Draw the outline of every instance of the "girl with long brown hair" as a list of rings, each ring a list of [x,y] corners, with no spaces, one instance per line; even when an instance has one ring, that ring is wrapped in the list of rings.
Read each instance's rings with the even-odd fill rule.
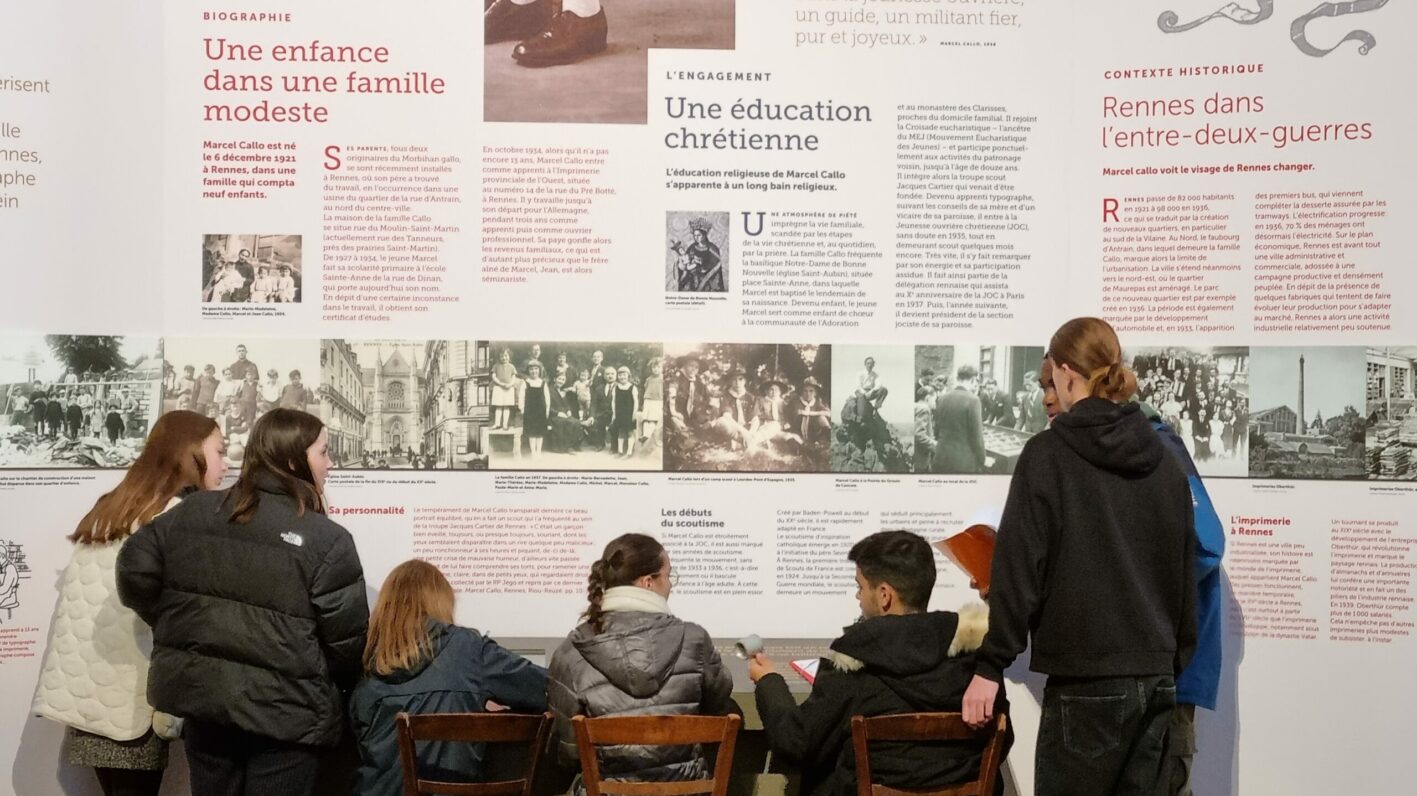
[[[158,794],[167,760],[167,741],[154,733],[154,712],[146,697],[152,630],[120,601],[116,583],[116,564],[121,549],[135,530],[170,508],[191,491],[217,489],[226,473],[223,439],[215,421],[190,411],[172,411],[158,418],[142,452],[116,488],[99,498],[68,537],[75,547],[61,578],[59,595],[41,675],[34,699],[34,713],[66,724],[66,763],[94,768],[104,794]]]
[[[472,629],[454,625],[455,591],[444,576],[434,565],[415,559],[396,566],[385,580],[374,609],[363,656],[364,676],[351,695],[350,711],[361,757],[354,791],[362,796],[398,796],[403,790],[394,718],[401,712],[415,714],[483,711],[489,701],[518,712],[539,713],[546,709],[547,672]],[[419,769],[435,778],[465,780],[477,777],[482,757],[481,746],[458,744],[424,744],[419,751]]]
[[[193,793],[313,793],[321,748],[335,745],[343,732],[344,692],[357,681],[369,617],[360,561],[350,533],[325,515],[324,485],[330,462],[327,430],[318,418],[299,410],[277,408],[263,415],[252,429],[237,483],[226,492],[195,495],[139,530],[121,552],[118,582],[121,599],[154,627],[154,647],[148,692],[156,709],[185,717],[184,737]]]
[[[552,657],[548,700],[555,715],[560,762],[573,766],[578,759],[571,717],[578,715],[593,717],[622,714],[725,714],[735,709],[731,700],[732,680],[707,632],[698,625],[682,621],[669,612],[668,600],[676,577],[667,552],[658,541],[647,535],[630,533],[612,540],[592,567],[588,580],[588,605],[581,624],[563,642]],[[625,747],[601,752],[603,773],[618,779],[672,781],[699,778],[705,766],[700,750],[688,747]]]
[[[1078,318],[1065,323],[1051,338],[1043,375],[1053,388],[1045,403],[1059,410],[1049,429],[1030,438],[1019,458],[1000,525],[991,576],[989,632],[977,656],[976,672],[963,701],[964,720],[977,726],[990,718],[1003,672],[1032,641],[1031,669],[1048,676],[1037,744],[1035,793],[1042,795],[1155,794],[1167,775],[1163,744],[1176,702],[1176,679],[1195,649],[1197,621],[1193,557],[1195,541],[1191,491],[1184,471],[1132,397],[1137,387],[1135,375],[1123,364],[1120,344],[1112,327],[1099,318]]]

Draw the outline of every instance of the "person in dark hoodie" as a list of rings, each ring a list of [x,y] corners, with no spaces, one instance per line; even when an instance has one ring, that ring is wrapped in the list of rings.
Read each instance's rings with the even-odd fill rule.
[[[1176,677],[1190,660],[1196,641],[1196,586],[1193,576],[1195,538],[1191,494],[1184,471],[1136,404],[1127,402],[1136,391],[1135,377],[1121,362],[1120,344],[1111,326],[1098,318],[1077,318],[1063,325],[1052,337],[1047,355],[1060,413],[1049,430],[1030,438],[1018,461],[1001,522],[991,575],[990,630],[978,654],[975,675],[964,697],[963,712],[967,722],[980,726],[991,717],[1004,671],[1032,640],[1032,670],[1048,675],[1037,745],[1035,793],[1040,794],[1154,794],[1168,776],[1163,744],[1176,702]]]
[[[365,675],[351,695],[350,714],[361,757],[354,791],[361,796],[398,796],[404,792],[395,721],[398,713],[482,713],[488,700],[517,712],[540,713],[546,709],[547,671],[508,651],[476,631],[453,625],[455,594],[447,579],[433,564],[415,559],[396,566],[384,582],[371,617],[368,639],[363,656]],[[419,747],[419,770],[423,776],[446,781],[475,782],[481,768],[483,746],[460,743],[427,743]]]
[[[913,712],[960,712],[961,699],[975,669],[975,654],[988,628],[988,610],[981,604],[968,605],[958,613],[926,610],[936,579],[934,555],[926,540],[908,531],[882,531],[860,540],[847,556],[855,564],[861,619],[830,644],[831,657],[822,661],[808,699],[799,706],[773,663],[760,652],[749,662],[749,674],[756,684],[755,698],[772,750],[798,764],[803,772],[803,792],[816,796],[849,796],[856,793],[856,765],[849,726],[853,715],[875,716]],[[896,788],[928,788],[971,781],[978,776],[982,742],[944,742],[923,744],[881,744],[872,752],[871,767],[876,780]],[[996,695],[995,711],[1008,712],[1002,688]],[[994,792],[1004,792],[1001,777]],[[1013,741],[1010,727],[1005,750]]]
[[[654,538],[640,534],[625,534],[611,541],[591,570],[588,587],[589,605],[580,624],[557,649],[551,659],[547,701],[555,716],[558,761],[572,767],[579,761],[571,717],[581,714],[590,718],[631,714],[724,715],[737,710],[731,700],[732,680],[707,632],[700,626],[680,620],[670,613],[667,601],[675,578],[666,550]],[[610,780],[679,781],[705,777],[708,769],[701,748],[665,746],[619,746],[600,750],[601,775]]]

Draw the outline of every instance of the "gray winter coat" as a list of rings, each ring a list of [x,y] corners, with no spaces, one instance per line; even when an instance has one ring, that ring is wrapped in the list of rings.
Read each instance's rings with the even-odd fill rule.
[[[732,679],[704,628],[663,613],[611,612],[604,616],[604,632],[596,634],[588,623],[577,627],[559,647],[551,660],[548,703],[556,718],[558,757],[565,764],[575,764],[578,758],[571,717],[578,715],[590,717],[659,714],[691,715],[696,714],[722,715],[736,711],[731,699]],[[600,763],[603,777],[673,782],[705,776],[701,750],[687,747],[618,746],[601,748]]]

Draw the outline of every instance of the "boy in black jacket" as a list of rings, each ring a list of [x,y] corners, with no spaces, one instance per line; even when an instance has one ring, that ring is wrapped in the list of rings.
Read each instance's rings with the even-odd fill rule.
[[[808,700],[798,706],[771,661],[760,653],[749,662],[749,674],[756,684],[755,698],[772,749],[802,766],[803,792],[818,796],[848,796],[857,790],[850,724],[853,715],[874,716],[925,711],[956,712],[975,668],[974,651],[980,646],[988,627],[987,609],[981,604],[966,606],[960,613],[925,610],[937,577],[932,549],[922,537],[905,531],[885,531],[868,536],[853,547],[848,558],[857,565],[856,578],[862,617],[830,645],[832,657],[823,660]],[[875,779],[898,788],[922,788],[969,781],[977,777],[982,744],[977,742],[944,742],[925,744],[892,743],[873,746],[872,769]],[[995,710],[1007,711],[1007,703],[1001,691]],[[1013,742],[1011,728],[1005,749]]]

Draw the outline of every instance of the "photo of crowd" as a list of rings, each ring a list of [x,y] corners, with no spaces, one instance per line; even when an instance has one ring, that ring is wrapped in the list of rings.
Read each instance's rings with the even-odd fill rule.
[[[45,335],[8,335],[0,338],[0,468],[92,467],[97,468],[125,468],[137,458],[153,420],[163,374],[160,339],[152,337]]]
[[[1044,353],[1042,347],[962,346],[918,346],[915,351],[914,414],[913,470],[918,473],[959,474],[1011,474],[1027,439],[1048,427],[1039,375]]]
[[[210,234],[203,236],[202,261],[202,302],[207,303],[299,303],[302,299],[302,239],[300,235],[232,235]]]
[[[670,292],[726,292],[728,288],[729,215],[725,212],[668,212],[666,218],[667,251],[665,273],[665,291]]]
[[[1365,405],[1365,349],[1358,347],[1264,347],[1250,350],[1253,403],[1257,408],[1249,418],[1249,476],[1263,478],[1349,479],[1366,477],[1365,459],[1366,417],[1359,408]]]
[[[1201,475],[1244,477],[1248,471],[1248,428],[1250,413],[1250,355],[1247,347],[1185,348],[1181,347],[1139,348],[1132,353],[1130,363],[1137,379],[1138,399],[1155,409],[1184,442]]]
[[[875,346],[837,345],[832,348],[832,394],[836,396],[831,455],[832,472],[906,473],[910,471],[914,440],[912,404],[907,398],[912,380],[914,349],[909,346]]]
[[[179,409],[195,411],[217,421],[226,437],[228,461],[235,466],[241,461],[250,432],[257,419],[272,408],[288,408],[319,414],[318,400],[312,386],[319,373],[318,341],[250,339],[169,338],[164,342],[163,412]]]
[[[627,470],[660,470],[664,437],[665,376],[661,345],[637,343],[548,343],[492,341],[490,416],[487,451],[493,469]]]
[[[828,472],[831,465],[832,436],[830,399],[831,377],[831,347],[827,345],[751,344],[683,344],[666,348],[664,465],[670,471],[779,471]]]

